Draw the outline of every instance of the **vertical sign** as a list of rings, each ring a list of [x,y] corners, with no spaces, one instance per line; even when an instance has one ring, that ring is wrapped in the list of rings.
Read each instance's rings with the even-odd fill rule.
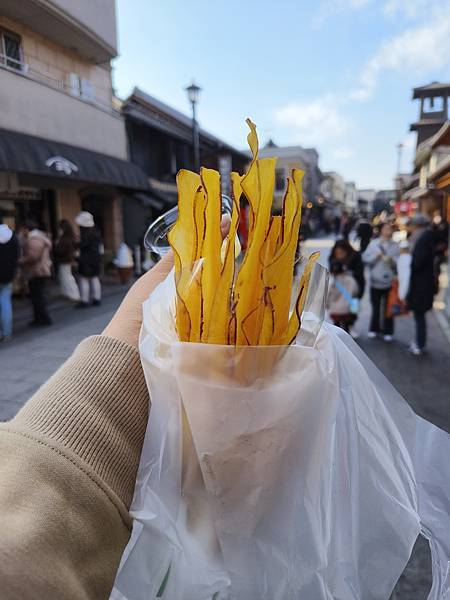
[[[218,169],[220,174],[221,180],[221,193],[230,196],[231,192],[231,187],[230,178],[232,167],[232,159],[230,153],[225,155],[220,155],[218,159]]]

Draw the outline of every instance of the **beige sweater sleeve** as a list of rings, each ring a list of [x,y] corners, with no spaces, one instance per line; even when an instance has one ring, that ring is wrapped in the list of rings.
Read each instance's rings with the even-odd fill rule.
[[[115,339],[96,335],[82,342],[71,357],[22,409],[12,421],[0,425],[0,596],[2,600],[99,600],[108,598],[122,552],[129,538],[131,525],[128,508],[132,498],[136,473],[148,416],[149,398],[137,350]]]

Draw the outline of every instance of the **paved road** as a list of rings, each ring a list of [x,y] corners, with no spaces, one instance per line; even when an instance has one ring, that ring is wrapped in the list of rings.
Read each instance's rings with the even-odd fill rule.
[[[77,312],[71,308],[62,309],[58,312],[56,325],[51,328],[35,331],[20,331],[16,339],[8,345],[0,345],[1,385],[0,390],[0,420],[9,420],[30,396],[58,367],[71,353],[80,340],[87,336],[101,331],[113,313],[120,300],[120,294],[105,299],[102,307]],[[448,393],[450,382],[450,346],[433,315],[429,314],[430,344],[429,354],[422,357],[412,357],[405,350],[412,335],[413,325],[409,317],[399,319],[397,324],[396,341],[389,345],[382,342],[369,340],[365,337],[369,316],[369,304],[365,297],[357,326],[361,333],[359,344],[399,391],[417,413],[444,429],[450,432],[450,417]],[[430,586],[430,559],[427,544],[419,539],[412,557],[396,589],[393,600],[425,600]],[[326,265],[332,239],[308,241],[303,250],[304,255],[318,249],[322,252],[321,262]]]

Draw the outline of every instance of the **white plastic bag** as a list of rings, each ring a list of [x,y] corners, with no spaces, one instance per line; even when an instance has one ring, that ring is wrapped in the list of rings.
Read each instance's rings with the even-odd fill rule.
[[[113,262],[117,267],[122,268],[132,267],[134,264],[133,260],[133,256],[130,248],[123,241],[119,246],[116,257]]]
[[[173,281],[170,275],[145,304],[140,350],[152,404],[131,511],[134,521],[133,533],[122,559],[112,597],[129,600],[292,600],[387,600],[408,559],[419,532],[430,540],[433,564],[433,585],[429,599],[450,599],[450,460],[450,436],[416,415],[347,334],[328,324],[321,326],[315,310],[306,310],[303,330],[296,345],[284,349],[277,347],[239,348],[177,342],[172,315]]]

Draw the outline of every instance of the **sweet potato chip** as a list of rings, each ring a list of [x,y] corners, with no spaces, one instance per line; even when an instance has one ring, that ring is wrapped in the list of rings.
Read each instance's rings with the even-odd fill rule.
[[[188,171],[180,171],[177,180],[179,192],[179,213],[177,222],[168,237],[174,252],[177,298],[176,325],[179,338],[183,341],[240,345],[285,345],[291,343],[298,333],[312,269],[319,253],[311,255],[302,277],[294,312],[290,314],[295,259],[301,219],[303,171],[294,170],[288,180],[281,216],[271,216],[275,177],[276,158],[259,159],[258,139],[255,125],[248,119],[250,131],[247,139],[252,153],[252,159],[245,175],[231,174],[233,205],[229,234],[222,245],[220,176],[216,171],[202,167],[200,176]],[[242,193],[249,203],[249,233],[247,249],[236,277],[236,243]]]
[[[220,223],[221,225],[221,202],[220,179],[219,173],[211,169],[202,168],[200,173],[201,179],[206,195],[206,204],[205,217],[206,223],[202,254],[203,256],[203,262],[201,279],[202,295],[202,314],[203,322],[201,340],[207,342],[212,318],[212,309],[216,291],[218,286],[221,272],[221,253],[222,237]]]

